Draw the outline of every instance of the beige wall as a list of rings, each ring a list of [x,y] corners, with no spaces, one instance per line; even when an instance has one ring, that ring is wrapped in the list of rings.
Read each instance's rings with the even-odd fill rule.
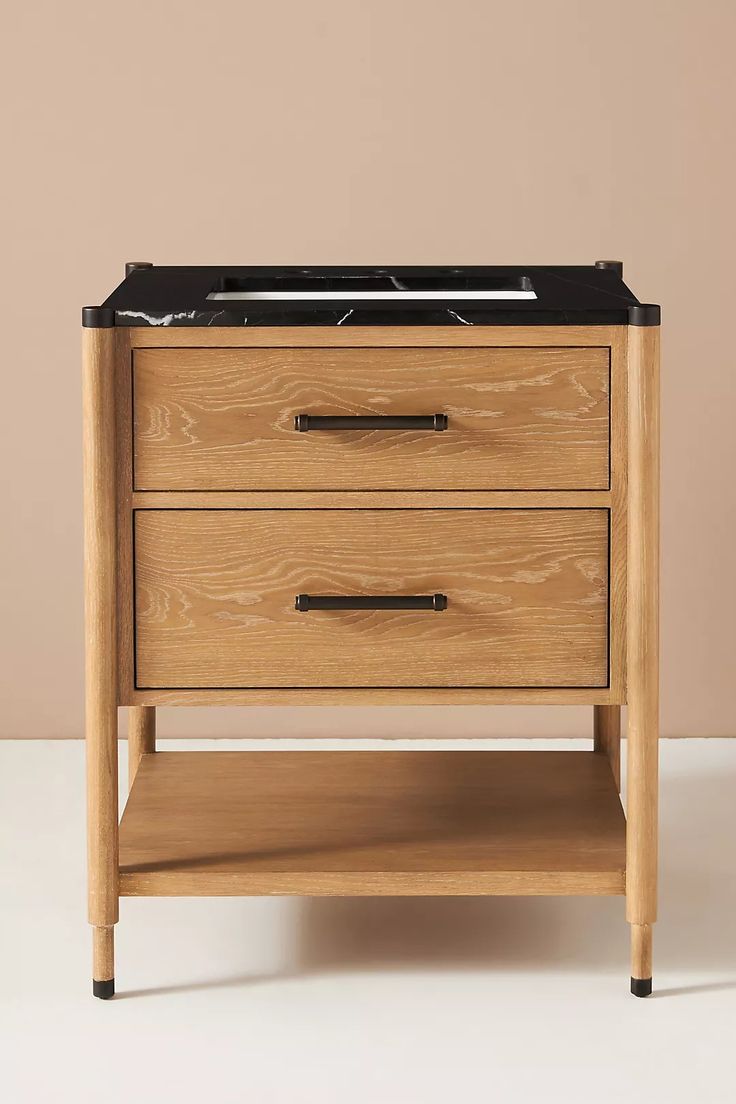
[[[733,49],[736,7],[730,0],[504,0],[358,0],[90,3],[29,2],[11,5],[2,20],[9,53],[0,73],[4,113],[2,431],[3,531],[0,543],[2,735],[13,738],[80,735],[82,654],[80,466],[79,310],[111,291],[129,258],[165,263],[588,263],[599,257],[623,258],[627,279],[640,297],[664,304],[663,723],[668,735],[733,735],[736,514],[733,489],[735,455],[734,263]],[[167,711],[164,733],[463,734],[585,732],[589,714],[582,710],[256,710]]]

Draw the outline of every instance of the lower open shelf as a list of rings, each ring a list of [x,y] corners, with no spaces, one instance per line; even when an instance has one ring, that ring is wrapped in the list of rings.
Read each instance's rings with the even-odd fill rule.
[[[143,756],[120,826],[120,891],[122,895],[176,896],[267,895],[621,894],[625,889],[625,820],[607,757],[590,752],[489,751],[387,752],[158,752]]]

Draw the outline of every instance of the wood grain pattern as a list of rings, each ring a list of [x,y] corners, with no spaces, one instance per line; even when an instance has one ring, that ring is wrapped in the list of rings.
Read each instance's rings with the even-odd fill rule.
[[[284,327],[121,327],[131,348],[180,348],[185,347],[208,348],[359,347],[370,348],[413,347],[502,347],[577,346],[581,347],[610,346],[617,334],[627,329],[620,326],[459,326],[388,326],[338,327],[334,326]]]
[[[601,686],[607,683],[607,595],[608,515],[603,510],[402,511],[140,511],[135,515],[137,679],[139,687],[339,686]],[[294,611],[295,594],[428,594],[447,593],[450,607],[442,614],[429,611]]]
[[[620,792],[620,753],[621,711],[620,706],[594,706],[594,750],[608,758],[617,788]]]
[[[155,708],[144,706],[131,706],[128,711],[128,774],[129,788],[132,786],[142,755],[154,753],[156,749],[156,713]]]
[[[637,979],[650,979],[652,975],[653,931],[651,924],[632,923],[631,928],[631,977]]]
[[[300,707],[347,706],[418,706],[430,708],[439,705],[601,705],[622,704],[611,688],[484,688],[403,687],[395,688],[366,687],[356,688],[306,688],[292,689],[278,687],[272,688],[204,689],[159,688],[149,689],[129,689],[124,704],[156,706],[292,706]]]
[[[83,438],[85,614],[85,720],[86,734],[89,922],[96,927],[108,927],[118,920],[117,710],[116,588],[117,582],[116,543],[114,354],[114,329],[84,329],[83,334]]]
[[[114,926],[104,927],[96,926],[92,928],[93,938],[93,980],[98,981],[109,981],[114,979]]]
[[[445,328],[364,328],[341,331],[320,327],[305,329],[224,330],[124,328],[115,331],[120,345],[118,407],[120,473],[119,550],[120,702],[129,705],[228,705],[307,704],[317,706],[348,704],[398,705],[469,704],[621,704],[625,701],[626,621],[626,366],[627,352],[626,327],[476,327],[471,336]],[[132,571],[127,568],[131,552],[131,508],[160,508],[333,508],[390,507],[400,508],[566,507],[611,507],[610,618],[610,687],[584,690],[551,688],[397,689],[215,689],[136,689],[134,684]],[[535,347],[540,345],[594,347],[611,346],[611,490],[542,492],[437,491],[241,492],[131,492],[132,409],[130,404],[132,347],[149,343],[154,347],[187,345],[244,347],[323,346],[454,346]]]
[[[128,895],[250,894],[623,893],[632,927],[632,976],[651,976],[652,923],[656,916],[658,331],[643,327],[239,328],[228,329],[123,329],[85,333],[85,426],[90,852],[90,905],[97,980],[111,979],[118,892]],[[629,695],[628,832],[605,755],[586,753],[149,753],[155,704],[385,704],[587,702],[596,706],[596,746],[615,762],[618,707]],[[281,413],[368,413],[435,413],[408,407],[420,398],[464,427],[458,434],[311,436],[286,430]],[[446,613],[295,613],[296,591],[356,592],[448,593]],[[122,822],[119,870],[115,782],[118,701],[134,705],[133,745],[143,754]],[[133,364],[136,360],[137,472],[153,490],[133,488]],[[134,688],[134,614],[138,620],[138,680],[160,680],[150,689]],[[287,409],[303,399],[347,404],[340,408]],[[138,606],[133,591],[133,518],[137,525]],[[258,431],[244,443],[237,426],[242,414]],[[312,459],[292,464],[292,445]]]
[[[608,764],[589,752],[462,752],[205,752],[161,753],[143,758],[121,825],[121,890],[125,895],[366,894],[614,894],[624,892],[625,822]]]
[[[136,491],[130,498],[131,509],[281,509],[285,508],[304,509],[429,508],[518,508],[528,509],[611,508],[613,497],[610,491],[559,491],[551,492],[529,491],[426,491],[254,491],[240,492],[206,491]]]
[[[119,916],[117,729],[117,640],[116,613],[117,591],[115,341],[113,329],[84,329],[83,338],[82,392],[83,396],[84,559],[85,599],[85,714],[87,801],[88,919],[92,926],[93,980],[108,981],[114,976],[114,926]]]
[[[297,349],[258,350],[182,349],[137,350],[134,354],[135,487],[140,490],[497,489],[606,489],[609,484],[609,349],[527,349]],[[450,427],[445,432],[383,431],[295,432],[294,417],[300,413],[337,415],[448,414]]]
[[[627,350],[626,327],[621,327],[613,332],[611,350],[611,486],[609,612],[610,634],[610,684],[615,696],[613,700],[620,703],[625,701],[627,648],[626,631],[627,605],[627,576],[628,444]]]
[[[628,588],[627,835],[627,917],[633,925],[649,926],[656,920],[657,886],[659,686],[659,632],[658,609],[659,569],[659,330],[655,327],[631,327],[629,341],[629,507],[628,530]],[[651,937],[651,928],[631,935],[639,941],[632,944],[638,961],[632,961],[632,976],[650,976],[633,973],[650,953],[644,946]]]
[[[135,704],[128,701],[129,692],[134,682],[134,634],[132,472],[133,458],[132,409],[132,355],[125,328],[115,328],[115,394],[117,429],[117,478],[116,482],[117,514],[118,591],[117,602],[118,652],[118,690],[119,704]]]

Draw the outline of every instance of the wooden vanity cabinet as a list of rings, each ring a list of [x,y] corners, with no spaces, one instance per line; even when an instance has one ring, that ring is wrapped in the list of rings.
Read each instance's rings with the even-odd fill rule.
[[[290,894],[621,894],[632,930],[632,992],[651,992],[651,936],[656,913],[658,465],[658,312],[638,306],[616,324],[333,325],[136,325],[133,311],[88,308],[84,336],[85,525],[90,920],[94,931],[94,992],[104,998],[114,993],[113,938],[120,896]],[[593,713],[591,751],[352,752],[268,752],[168,752],[156,750],[155,707],[210,704],[370,705],[589,704]],[[129,709],[130,793],[119,825],[117,804],[117,714],[121,705]],[[628,705],[626,817],[619,797],[621,705]]]

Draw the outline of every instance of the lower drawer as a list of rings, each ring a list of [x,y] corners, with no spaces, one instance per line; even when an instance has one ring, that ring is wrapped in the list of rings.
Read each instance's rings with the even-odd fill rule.
[[[135,661],[137,688],[378,687],[602,687],[608,684],[608,512],[601,509],[371,509],[185,510],[138,510],[135,515]],[[389,597],[395,607],[421,595],[427,608],[313,608],[326,604],[316,595],[350,601]]]

